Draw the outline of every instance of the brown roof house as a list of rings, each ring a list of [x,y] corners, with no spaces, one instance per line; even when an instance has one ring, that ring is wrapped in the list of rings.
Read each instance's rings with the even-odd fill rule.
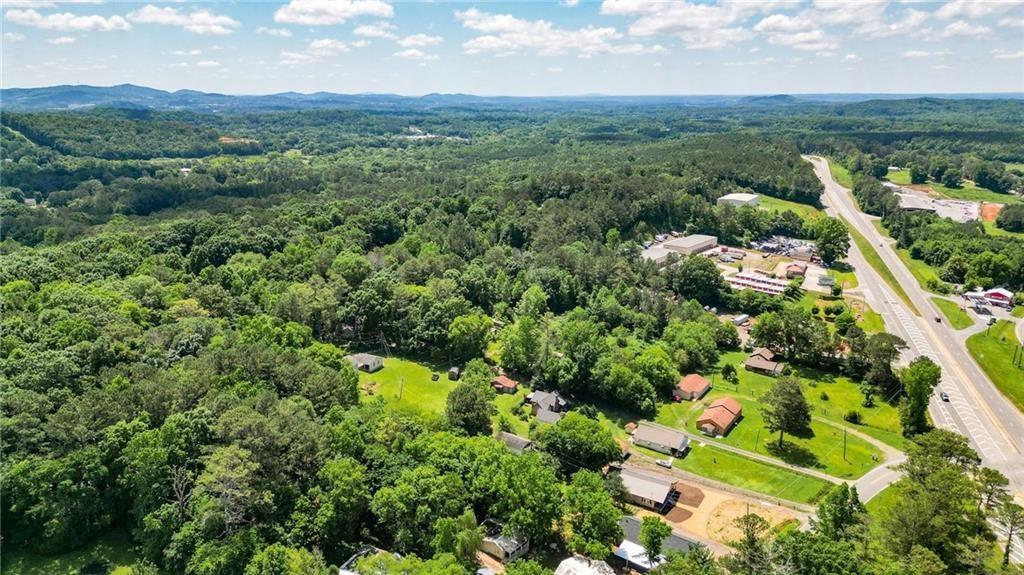
[[[724,397],[716,400],[709,405],[697,420],[697,426],[704,434],[715,436],[725,436],[742,416],[742,405],[735,399],[731,397]]]
[[[805,262],[796,261],[788,264],[785,269],[786,277],[788,279],[793,279],[799,276],[805,276],[807,272],[808,266]]]
[[[518,382],[504,375],[499,375],[491,380],[493,388],[499,393],[506,393],[510,394],[515,393],[518,389]]]
[[[778,361],[776,354],[767,348],[760,347],[755,349],[744,363],[746,370],[772,376],[780,375],[785,369],[785,363]]]
[[[697,374],[689,374],[679,380],[676,387],[673,390],[673,396],[676,401],[680,401],[685,400],[694,401],[704,396],[711,388],[711,382],[705,378]]]

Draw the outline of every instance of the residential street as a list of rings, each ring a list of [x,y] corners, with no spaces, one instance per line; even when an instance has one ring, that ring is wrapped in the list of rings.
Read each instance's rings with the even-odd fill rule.
[[[909,346],[903,357],[907,361],[923,354],[942,366],[943,376],[939,390],[949,394],[950,402],[942,402],[936,393],[930,407],[931,416],[936,425],[966,435],[982,458],[983,464],[1001,470],[1010,480],[1012,489],[1019,499],[1024,500],[1024,415],[1004,398],[969,355],[959,336],[946,322],[936,323],[933,318],[943,316],[930,301],[931,295],[922,289],[890,246],[890,241],[872,225],[870,218],[858,210],[850,193],[832,179],[827,163],[823,158],[808,157],[825,188],[823,200],[830,214],[841,216],[870,241],[923,316],[918,318],[868,263],[855,244],[851,245],[849,259],[861,280],[859,290],[873,308],[883,316],[887,330],[903,338]]]

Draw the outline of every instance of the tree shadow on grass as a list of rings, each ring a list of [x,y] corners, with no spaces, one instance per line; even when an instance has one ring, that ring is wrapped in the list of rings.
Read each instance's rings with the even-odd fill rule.
[[[789,464],[810,468],[820,468],[822,466],[818,458],[813,452],[806,448],[789,441],[783,440],[781,448],[777,440],[769,442],[766,446],[766,451],[770,454]]]

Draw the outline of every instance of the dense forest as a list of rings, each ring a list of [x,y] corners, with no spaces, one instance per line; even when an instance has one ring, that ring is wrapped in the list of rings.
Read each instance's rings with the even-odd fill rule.
[[[81,547],[112,529],[128,530],[141,558],[135,572],[201,575],[325,574],[366,543],[397,552],[365,561],[366,573],[471,573],[479,520],[492,517],[534,544],[603,559],[621,538],[622,486],[601,472],[622,454],[597,412],[610,405],[640,419],[668,400],[680,374],[714,367],[720,354],[742,347],[734,325],[715,316],[718,309],[761,315],[752,336],[795,364],[833,370],[861,384],[866,406],[876,397],[898,403],[910,445],[900,505],[882,525],[869,525],[862,507],[844,486],[821,499],[815,528],[778,534],[746,515],[737,554],[717,562],[704,549],[670,558],[658,573],[812,573],[910,575],[998,572],[983,560],[995,539],[985,518],[997,507],[999,487],[963,439],[928,429],[908,374],[893,367],[904,342],[851,324],[833,327],[787,299],[731,289],[708,258],[685,257],[664,271],[639,257],[642,243],[663,232],[706,233],[733,247],[776,235],[849,245],[843,225],[816,212],[822,188],[801,152],[841,156],[857,174],[856,195],[916,257],[942,268],[946,282],[1024,288],[1024,239],[986,235],[984,227],[901,213],[871,173],[877,162],[942,163],[1000,194],[1020,189],[1020,177],[1003,163],[1024,161],[1024,106],[1016,102],[923,100],[784,108],[625,107],[614,110],[565,109],[319,110],[234,114],[109,110],[67,113],[3,112],[0,381],[4,545],[50,553]],[[413,357],[440,369],[466,367],[443,412],[430,417],[396,411],[366,393],[346,354],[356,350]],[[494,439],[491,380],[496,366],[540,388],[561,390],[580,405],[555,425],[535,432],[538,450],[516,456]],[[784,206],[773,210],[716,205],[719,196],[754,191]],[[509,574],[549,573],[529,560],[510,566]]]

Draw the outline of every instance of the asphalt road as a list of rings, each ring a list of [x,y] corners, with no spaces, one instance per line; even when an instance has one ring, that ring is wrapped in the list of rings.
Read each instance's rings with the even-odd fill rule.
[[[933,422],[938,426],[965,435],[982,458],[984,465],[998,469],[1010,479],[1010,487],[1020,501],[1024,501],[1024,415],[1002,396],[969,355],[961,340],[947,322],[935,323],[934,318],[943,316],[930,301],[931,295],[922,289],[891,247],[891,241],[884,237],[871,222],[871,218],[860,212],[849,192],[832,179],[826,160],[809,156],[816,174],[826,188],[823,200],[831,215],[840,215],[869,240],[923,317],[916,316],[867,262],[856,246],[852,244],[848,259],[861,279],[859,290],[875,311],[882,315],[888,331],[903,338],[910,348],[903,354],[905,362],[923,354],[940,365],[943,373],[942,381],[929,407]],[[938,390],[947,392],[951,400],[945,403],[938,398]]]

